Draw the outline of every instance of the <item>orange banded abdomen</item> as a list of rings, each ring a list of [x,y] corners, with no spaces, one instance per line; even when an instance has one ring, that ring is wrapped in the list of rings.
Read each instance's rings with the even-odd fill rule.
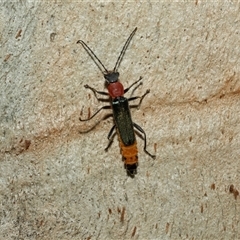
[[[137,164],[138,162],[138,156],[137,143],[135,140],[134,144],[133,144],[129,146],[125,146],[122,142],[120,138],[119,140],[119,144],[121,151],[121,155],[122,153],[123,160],[126,165],[130,165]]]

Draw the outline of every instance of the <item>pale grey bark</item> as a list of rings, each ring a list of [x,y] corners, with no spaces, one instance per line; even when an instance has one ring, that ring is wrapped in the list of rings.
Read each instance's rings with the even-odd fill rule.
[[[2,1],[0,5],[1,19],[1,63],[0,114],[1,118],[0,177],[0,239],[240,239],[240,200],[238,194],[240,187],[239,167],[240,121],[239,117],[240,105],[240,80],[240,9],[239,4],[233,1],[206,3],[199,1],[181,3],[127,2],[76,2],[18,1],[14,2]],[[143,153],[143,141],[138,137],[139,161],[138,175],[133,179],[127,177],[121,160],[117,137],[107,153],[103,150],[108,144],[107,135],[113,123],[111,118],[100,121],[108,111],[102,112],[89,122],[79,122],[80,113],[86,117],[104,104],[97,102],[92,93],[82,87],[87,84],[104,91],[104,78],[77,40],[82,39],[90,46],[108,69],[112,69],[124,42],[135,27],[138,29],[126,53],[119,69],[121,82],[126,87],[143,75],[143,84],[133,95],[141,95],[147,89],[151,90],[138,110],[132,109],[132,118],[146,130],[149,151],[157,154],[155,161]]]

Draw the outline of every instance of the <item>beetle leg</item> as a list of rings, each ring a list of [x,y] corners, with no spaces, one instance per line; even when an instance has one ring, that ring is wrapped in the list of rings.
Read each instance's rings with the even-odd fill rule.
[[[144,135],[144,149],[145,153],[146,153],[151,157],[154,159],[156,158],[156,156],[149,153],[146,149],[147,142],[146,139],[146,134],[144,130],[138,125],[135,123],[133,123],[133,126]]]
[[[79,117],[79,120],[82,121],[87,121],[91,119],[97,115],[102,109],[111,109],[111,106],[104,106],[102,107],[95,112],[92,116],[86,119],[81,119],[81,117]]]
[[[129,87],[124,90],[124,93],[126,93],[136,84],[143,79],[142,78],[140,75],[140,78],[129,86]],[[142,84],[140,83],[136,88]]]
[[[128,101],[132,101],[140,98],[140,99],[139,103],[134,107],[137,107],[139,109],[142,102],[145,97],[149,92],[150,94],[150,90],[148,89],[142,96],[138,96],[129,98]]]
[[[84,85],[84,87],[90,89],[94,94],[97,100],[99,100],[99,97],[98,99],[97,94],[108,96],[110,95],[106,92],[100,91],[99,91],[94,88],[89,86],[90,85],[85,84],[87,85]]]
[[[113,141],[113,139],[115,135],[116,131],[115,133],[114,131],[116,127],[116,125],[112,125],[114,126],[111,128],[107,137],[109,141],[109,142],[106,148],[105,147],[105,151],[108,151],[108,149],[111,145]]]

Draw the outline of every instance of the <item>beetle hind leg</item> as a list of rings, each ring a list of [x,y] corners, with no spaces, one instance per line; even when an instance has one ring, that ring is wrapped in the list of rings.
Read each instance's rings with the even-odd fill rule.
[[[114,131],[116,127],[116,125],[112,125],[114,126],[111,128],[107,137],[109,141],[107,147],[105,149],[106,153],[107,152],[113,141],[114,135],[115,137],[116,132],[114,132]]]
[[[135,123],[133,123],[133,125],[137,130],[143,134],[144,138],[144,148],[143,148],[145,153],[149,155],[151,158],[155,159],[156,157],[156,155],[154,155],[148,152],[146,148],[147,148],[147,144],[146,135],[145,131],[138,125]]]

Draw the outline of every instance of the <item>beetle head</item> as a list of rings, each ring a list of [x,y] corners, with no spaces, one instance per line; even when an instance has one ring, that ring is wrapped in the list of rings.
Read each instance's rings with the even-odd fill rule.
[[[111,72],[106,72],[108,73],[104,74],[104,77],[108,84],[113,83],[118,81],[119,77],[119,73],[117,72],[113,72],[115,71]]]

